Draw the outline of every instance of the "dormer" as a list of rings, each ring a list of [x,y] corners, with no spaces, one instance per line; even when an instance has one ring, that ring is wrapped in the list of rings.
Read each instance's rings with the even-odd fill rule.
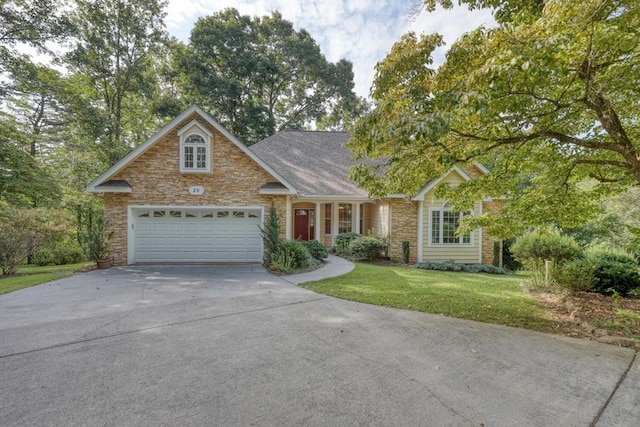
[[[195,119],[177,132],[180,142],[180,173],[211,173],[211,159],[212,153],[211,149],[213,134]]]

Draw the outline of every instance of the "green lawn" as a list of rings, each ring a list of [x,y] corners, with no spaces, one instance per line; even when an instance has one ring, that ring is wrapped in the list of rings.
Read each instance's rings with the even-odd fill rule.
[[[525,293],[520,286],[523,276],[509,275],[495,275],[423,270],[401,266],[385,266],[357,263],[355,269],[346,275],[315,282],[308,282],[301,285],[309,290],[344,299],[384,306],[393,307],[491,323],[540,330],[549,330],[553,322],[546,317],[544,311],[537,301]]]
[[[84,262],[80,263],[59,266],[20,266],[16,275],[6,277],[0,275],[0,295],[28,287],[67,277],[71,276],[75,271],[79,270],[88,265],[92,265],[91,263]]]

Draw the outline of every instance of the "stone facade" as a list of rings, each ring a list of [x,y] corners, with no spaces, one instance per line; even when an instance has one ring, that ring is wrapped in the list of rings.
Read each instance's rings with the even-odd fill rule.
[[[485,230],[483,230],[482,241],[482,263],[487,264],[493,264],[494,260],[494,254],[493,250],[495,242],[500,242],[500,240],[490,236]],[[503,204],[503,200],[493,200],[491,201],[484,201],[482,209],[483,209],[483,213],[498,213],[501,211]],[[502,266],[503,260],[499,258],[498,265]]]
[[[419,203],[404,199],[389,199],[390,215],[389,252],[389,257],[403,260],[402,241],[409,241],[410,255],[410,263],[417,263],[418,245],[417,247],[418,224],[418,215]]]
[[[115,265],[127,264],[127,206],[133,205],[182,206],[262,206],[267,216],[270,203],[274,201],[280,220],[282,237],[284,236],[286,200],[284,196],[259,195],[259,189],[264,183],[278,181],[233,143],[195,113],[178,124],[139,157],[130,163],[110,179],[126,180],[134,190],[130,193],[104,193],[105,212],[114,234],[110,243]],[[213,134],[211,145],[211,173],[180,173],[180,146],[177,132],[194,119]],[[189,186],[202,186],[205,190],[203,195],[189,195]]]

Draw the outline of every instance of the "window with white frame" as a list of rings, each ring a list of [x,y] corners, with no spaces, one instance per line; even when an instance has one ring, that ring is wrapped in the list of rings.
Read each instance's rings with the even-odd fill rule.
[[[339,203],[339,213],[338,224],[339,228],[338,232],[341,234],[343,233],[347,233],[352,231],[352,204]]]
[[[429,221],[430,239],[431,244],[456,245],[466,245],[471,244],[472,237],[471,233],[463,235],[455,235],[460,223],[461,219],[466,215],[470,214],[470,212],[456,212],[449,210],[446,206],[441,208],[431,208]]]
[[[181,138],[181,172],[210,172],[210,145],[207,139],[202,135],[198,133],[191,133]]]

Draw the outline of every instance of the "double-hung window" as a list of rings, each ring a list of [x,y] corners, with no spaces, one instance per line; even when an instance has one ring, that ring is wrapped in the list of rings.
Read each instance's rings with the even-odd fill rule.
[[[201,135],[197,134],[190,134],[184,139],[183,148],[184,155],[183,156],[183,169],[188,170],[207,170],[207,160],[208,156],[207,143]]]
[[[445,245],[460,245],[471,244],[472,238],[471,233],[462,235],[455,235],[460,223],[461,219],[466,215],[470,214],[470,212],[454,212],[443,206],[443,208],[434,208],[430,209],[430,219],[429,223],[430,231],[430,243],[436,245],[440,244]]]

